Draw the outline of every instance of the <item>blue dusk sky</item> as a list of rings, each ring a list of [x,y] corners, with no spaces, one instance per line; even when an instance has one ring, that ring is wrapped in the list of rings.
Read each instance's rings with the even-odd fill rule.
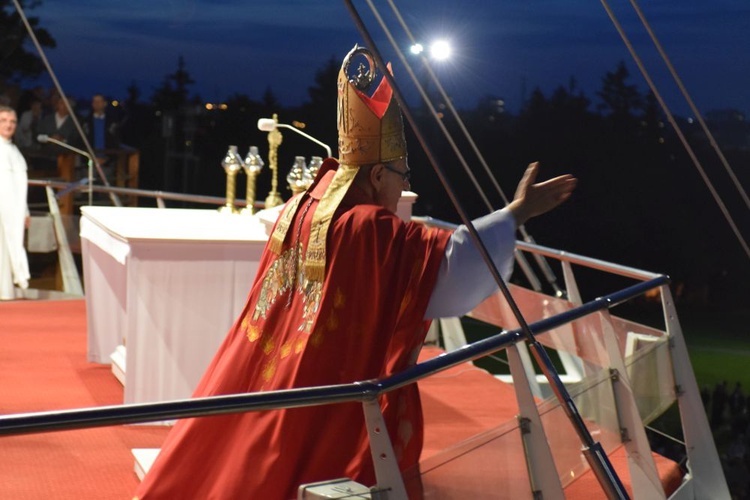
[[[126,87],[135,80],[147,100],[167,74],[174,71],[180,54],[196,83],[191,89],[208,101],[219,101],[234,93],[244,93],[257,100],[269,86],[284,105],[297,105],[306,100],[315,72],[333,57],[338,61],[356,43],[364,43],[342,1],[278,0],[265,2],[233,0],[172,0],[160,1],[44,0],[41,6],[26,13],[38,17],[57,41],[57,47],[46,52],[67,94],[80,97],[99,91],[115,98],[124,98]],[[510,110],[516,112],[523,97],[539,86],[546,94],[575,77],[578,87],[595,103],[602,76],[623,60],[631,72],[631,80],[645,91],[646,85],[600,2],[592,0],[522,1],[492,0],[403,0],[396,3],[414,36],[427,42],[440,37],[450,40],[454,51],[452,59],[435,66],[442,83],[459,107],[472,107],[482,96],[491,95],[505,99]],[[730,107],[750,113],[750,2],[744,0],[653,0],[639,4],[701,112]],[[690,113],[628,1],[611,1],[613,8],[667,101],[679,115]],[[387,59],[394,60],[396,77],[406,92],[413,88],[365,1],[354,2]],[[409,47],[408,39],[397,25],[387,2],[375,1],[402,48]]]

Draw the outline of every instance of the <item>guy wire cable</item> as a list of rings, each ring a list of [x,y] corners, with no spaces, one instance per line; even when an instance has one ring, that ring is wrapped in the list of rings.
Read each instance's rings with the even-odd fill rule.
[[[750,209],[750,200],[746,192],[737,178],[734,171],[719,146],[710,130],[703,119],[702,115],[695,105],[691,97],[661,44],[639,6],[636,0],[630,0],[630,2],[648,33],[674,80],[691,109],[724,167],[744,201],[748,209]]]
[[[471,221],[468,217],[444,174],[443,170],[419,129],[412,113],[392,75],[386,69],[383,76],[391,86],[395,97],[436,173],[489,269],[505,298],[529,344],[530,348],[560,403],[561,407],[570,420],[583,445],[583,453],[606,494],[610,499],[628,499],[629,497],[600,443],[594,441],[564,384],[561,381],[547,353],[535,337],[488,252]],[[366,42],[377,65],[381,68],[387,67],[372,37],[351,0],[344,0],[360,33]],[[390,33],[385,31],[399,56],[403,57]],[[367,3],[379,19],[380,17],[371,0]]]
[[[421,54],[420,58],[432,81],[435,85],[463,134],[483,168],[505,205],[509,205],[509,200],[493,174],[485,159],[456,109],[433,70],[431,65],[425,56]],[[532,254],[542,273],[558,297],[562,297],[564,293],[557,284],[557,279],[544,256],[537,254]],[[416,44],[416,40],[393,0],[387,0],[399,23],[412,44]],[[518,229],[527,243],[536,243],[526,230],[525,225],[521,225]],[[524,258],[523,254],[519,252],[519,256]],[[535,287],[536,292],[541,290]],[[494,207],[488,207],[491,211]]]
[[[714,187],[697,157],[685,137],[681,129],[675,120],[673,115],[663,99],[638,55],[615,15],[608,4],[607,0],[600,0],[604,8],[646,81],[666,115],[668,120],[673,127],[681,142],[714,199],[748,257],[750,259],[750,248],[737,227],[732,217],[720,196]]]
[[[403,56],[401,52],[397,50],[400,59],[416,86],[421,96],[446,139],[451,146],[458,159],[461,163],[469,178],[490,212],[495,210],[469,167],[455,142],[442,121],[437,118],[437,113],[432,102],[423,87],[419,82],[411,66]],[[514,255],[518,263],[534,290],[541,291],[541,284],[522,252],[514,249]],[[388,35],[392,39],[390,32],[377,11],[371,4],[371,8],[377,17],[382,28]],[[392,42],[395,48],[395,42]]]
[[[492,205],[473,174],[466,161],[452,137],[441,120],[437,119],[437,112],[423,87],[419,82],[412,68],[403,56],[403,54],[397,50],[401,61],[414,82],[430,112],[456,155],[474,186],[480,195],[489,211],[493,211]],[[515,250],[514,255],[525,275],[530,282],[533,288],[537,291],[541,291],[541,284],[531,268],[522,252]],[[371,4],[371,8],[377,17],[382,28],[392,40],[390,32],[380,16],[378,11]],[[394,47],[398,46],[393,41]]]
[[[432,80],[468,142],[503,201],[506,206],[509,200],[497,182],[488,165],[451,101],[433,70],[426,57],[421,56],[422,62]],[[545,277],[557,296],[561,298],[564,294],[557,284],[557,279],[543,256],[534,253],[535,259]],[[531,283],[532,288],[536,291],[541,291],[541,284],[528,263],[524,254],[516,250],[516,258],[520,266]],[[416,43],[414,36],[392,0],[389,0],[389,4],[404,31],[412,44]],[[481,186],[475,183],[475,187],[479,190],[486,203],[488,210],[493,211],[494,207],[488,201]],[[522,224],[519,229],[525,241],[533,244],[533,240],[528,234]],[[429,97],[422,87],[421,83],[415,81],[416,86],[420,89],[420,93],[425,101],[429,103]],[[451,142],[455,153],[460,156],[456,145]],[[402,58],[403,63],[410,69],[410,65],[406,59]],[[448,134],[447,130],[443,128],[443,133]],[[436,112],[432,111],[434,118]],[[388,28],[383,26],[384,30]]]
[[[89,160],[93,163],[102,181],[107,187],[111,186],[99,163],[96,159],[96,156],[76,116],[71,107],[67,97],[60,84],[55,73],[52,68],[24,12],[19,0],[13,0],[18,14],[21,19],[47,70],[60,97],[64,102],[73,123],[84,144],[84,146],[89,156]],[[114,205],[120,207],[122,204],[118,196],[110,191],[109,195]]]

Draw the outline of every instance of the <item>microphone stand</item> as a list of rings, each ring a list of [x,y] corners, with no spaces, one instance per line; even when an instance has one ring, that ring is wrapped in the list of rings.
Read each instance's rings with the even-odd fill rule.
[[[276,127],[279,127],[287,129],[292,130],[300,135],[317,144],[323,147],[327,152],[327,157],[332,157],[331,148],[327,145],[306,133],[290,125],[282,123],[275,123]]]
[[[87,183],[88,187],[88,204],[90,207],[93,203],[92,198],[93,198],[92,193],[93,165],[94,161],[92,157],[85,151],[70,145],[65,142],[56,139],[48,136],[41,135],[37,137],[38,142],[45,143],[53,143],[78,154],[87,158],[88,160],[88,169],[87,173],[88,181]]]
[[[258,129],[262,131],[269,132],[279,127],[291,130],[324,148],[327,153],[327,157],[332,157],[332,152],[330,147],[321,141],[304,132],[297,128],[287,124],[277,122],[274,114],[274,118],[262,118],[258,120]]]
[[[266,209],[275,206],[282,204],[281,198],[277,191],[278,162],[277,151],[278,147],[281,143],[282,135],[278,129],[281,128],[289,129],[317,144],[323,147],[327,153],[327,158],[332,156],[331,148],[323,142],[300,130],[290,125],[278,122],[277,115],[273,113],[273,119],[263,118],[258,120],[257,125],[258,129],[268,133],[269,147],[269,167],[272,172],[272,188],[266,200]]]
[[[498,286],[529,344],[529,348],[545,376],[562,409],[572,424],[583,446],[583,453],[588,463],[603,489],[608,499],[627,500],[629,496],[601,444],[595,441],[586,426],[573,400],[556,371],[549,356],[535,336],[520,310],[508,287],[475,228],[446,177],[444,171],[422,133],[400,89],[389,71],[383,71],[383,76],[392,88],[394,97],[397,101],[438,177]],[[344,0],[358,30],[368,45],[378,67],[385,68],[385,63],[376,44],[351,0]],[[371,0],[367,3],[372,7]]]

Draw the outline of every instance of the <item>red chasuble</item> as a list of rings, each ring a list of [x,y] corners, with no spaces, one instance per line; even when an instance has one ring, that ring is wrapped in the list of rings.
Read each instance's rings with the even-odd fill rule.
[[[244,310],[236,321],[195,391],[196,397],[346,383],[390,375],[414,364],[428,328],[423,319],[450,233],[414,223],[405,223],[389,211],[371,202],[353,185],[335,213],[328,233],[325,277],[322,282],[306,279],[304,261],[312,216],[335,171],[337,164],[329,159],[322,169],[315,185],[301,197],[279,255],[266,248]],[[180,420],[168,436],[157,460],[138,489],[136,499],[296,499],[298,485],[347,476],[370,487],[376,483],[361,403],[341,404]],[[402,471],[418,463],[422,445],[422,416],[417,386],[413,385],[384,396],[380,403]]]

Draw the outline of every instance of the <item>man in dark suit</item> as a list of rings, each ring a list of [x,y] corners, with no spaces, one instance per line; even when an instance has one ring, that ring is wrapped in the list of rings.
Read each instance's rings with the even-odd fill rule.
[[[91,105],[91,113],[84,124],[84,130],[90,143],[95,150],[116,149],[120,147],[119,124],[115,117],[108,110],[109,103],[103,94],[98,93],[93,95]]]
[[[47,115],[42,118],[39,124],[38,133],[42,134],[67,143],[74,143],[78,142],[76,129],[65,102],[66,97],[59,97],[54,104],[55,112]]]

